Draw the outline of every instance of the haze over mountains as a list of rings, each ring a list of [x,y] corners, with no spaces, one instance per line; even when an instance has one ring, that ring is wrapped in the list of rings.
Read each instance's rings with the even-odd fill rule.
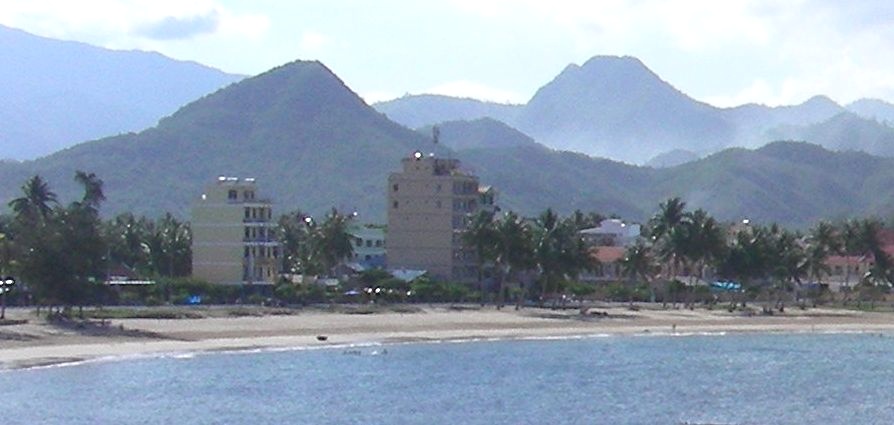
[[[879,100],[861,100],[845,108],[818,96],[800,105],[771,108],[752,104],[724,110],[693,100],[660,79],[634,58],[595,58],[581,66],[570,66],[524,105],[507,105],[430,95],[407,97],[376,105],[390,117],[406,123],[406,128],[370,107],[320,62],[297,61],[239,82],[190,103],[148,130],[85,142],[36,160],[0,165],[0,203],[17,197],[22,183],[35,173],[45,177],[64,203],[76,198],[80,191],[71,178],[77,169],[93,172],[105,181],[108,201],[102,208],[106,216],[125,211],[155,215],[168,210],[187,219],[191,202],[219,175],[256,177],[280,213],[297,208],[317,215],[332,207],[359,211],[364,221],[384,222],[387,173],[400,169],[400,160],[416,150],[461,158],[465,168],[499,190],[501,206],[531,216],[551,206],[564,214],[579,209],[644,221],[666,197],[681,196],[695,208],[702,207],[724,221],[746,218],[803,227],[818,219],[874,214],[894,215],[894,159],[848,151],[856,148],[892,156],[891,129],[886,124],[894,107]],[[566,148],[591,146],[635,158],[667,152],[654,165],[668,168],[641,167],[558,149],[545,143],[564,143]],[[141,85],[137,94],[118,93],[125,106],[105,105],[109,115],[122,114],[155,88]],[[723,148],[734,144],[764,145],[761,134],[769,140],[806,138],[843,152],[835,152],[807,143],[777,142],[757,149]],[[94,116],[79,116],[87,127],[110,120],[116,125],[122,121],[94,112]],[[148,80],[161,79],[167,67],[154,68],[138,67]],[[42,92],[39,88],[16,87],[22,97]],[[439,145],[432,145],[432,124],[440,124]],[[16,125],[23,117],[11,117],[6,122]],[[74,43],[76,49],[94,49]]]
[[[546,148],[496,120],[445,124],[439,146],[433,145],[429,134],[412,131],[391,121],[368,106],[326,67],[319,63],[297,61],[230,86],[187,105],[152,129],[80,144],[41,159],[0,167],[0,200],[5,203],[17,195],[24,180],[39,172],[66,203],[80,194],[71,177],[77,169],[92,171],[105,181],[108,200],[102,209],[105,216],[124,211],[154,215],[168,210],[186,218],[191,203],[218,174],[257,177],[265,193],[275,200],[278,213],[297,208],[317,215],[332,207],[358,211],[365,221],[384,222],[387,173],[400,169],[400,159],[419,149],[462,159],[466,169],[479,175],[483,183],[498,187],[501,206],[531,216],[550,206],[565,214],[575,209],[619,214],[634,221],[647,218],[664,198],[681,195],[694,207],[703,207],[723,220],[748,219],[803,226],[819,218],[894,212],[894,160],[853,152],[836,153],[805,143],[776,143],[757,150],[732,149],[680,166],[658,170]]]
[[[890,127],[875,121],[894,120],[894,105],[878,100],[859,100],[846,108],[823,96],[816,96],[799,105],[774,107],[752,104],[731,108],[719,108],[694,100],[657,76],[636,58],[596,56],[581,66],[570,65],[553,80],[544,86],[524,105],[506,105],[429,95],[409,96],[373,105],[391,119],[414,128],[439,122],[490,117],[504,122],[552,148],[570,150],[632,163],[643,163],[658,155],[676,150],[687,150],[703,156],[728,147],[758,147],[783,137],[797,140],[805,140],[838,150],[860,150],[879,155],[894,155],[894,132]],[[834,137],[817,137],[823,130],[822,126],[839,126],[848,121],[850,130],[836,132]],[[872,140],[855,138],[871,134]],[[828,122],[842,113],[836,122]],[[866,119],[856,121],[858,115]]]
[[[244,77],[229,74],[192,62],[175,61],[156,53],[136,51],[114,51],[79,43],[39,37],[16,29],[0,26],[0,44],[3,48],[0,57],[0,149],[0,159],[32,159],[87,140],[144,129],[156,124],[159,118],[171,114],[182,105]]]

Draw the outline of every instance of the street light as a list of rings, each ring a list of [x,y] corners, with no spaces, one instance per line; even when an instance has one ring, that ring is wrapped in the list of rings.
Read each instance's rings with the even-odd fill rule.
[[[0,281],[0,320],[5,319],[6,299],[6,293],[11,291],[16,282],[12,276],[5,276]]]

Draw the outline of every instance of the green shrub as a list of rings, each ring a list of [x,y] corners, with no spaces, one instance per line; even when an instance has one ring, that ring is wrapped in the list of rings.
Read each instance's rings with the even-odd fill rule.
[[[572,282],[568,284],[567,291],[576,297],[581,298],[586,297],[592,295],[596,293],[596,289],[594,285],[585,284],[578,282]]]
[[[410,289],[413,301],[430,302],[459,302],[467,300],[471,294],[471,290],[465,285],[451,282],[433,281],[426,277],[422,277],[410,283]]]

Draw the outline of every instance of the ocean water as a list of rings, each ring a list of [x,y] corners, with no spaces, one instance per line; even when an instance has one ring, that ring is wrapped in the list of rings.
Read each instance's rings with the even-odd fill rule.
[[[871,334],[733,334],[723,335],[593,337],[570,339],[428,343],[305,350],[170,355],[162,357],[90,362],[71,366],[0,372],[0,423],[5,424],[606,424],[669,424],[692,423],[749,424],[894,424],[894,336]]]

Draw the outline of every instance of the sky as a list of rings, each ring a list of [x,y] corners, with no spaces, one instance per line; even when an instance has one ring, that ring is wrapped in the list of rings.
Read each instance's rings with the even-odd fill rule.
[[[894,2],[883,0],[777,0],[577,0],[241,0],[2,0],[0,24],[52,38],[80,41],[108,48],[158,51],[174,59],[191,60],[233,73],[253,75],[295,60],[321,60],[369,103],[411,94],[432,93],[522,104],[570,63],[581,64],[596,54],[636,56],[663,79],[694,98],[722,107],[752,102],[770,105],[795,104],[822,93],[843,104],[865,97],[894,101]]]

